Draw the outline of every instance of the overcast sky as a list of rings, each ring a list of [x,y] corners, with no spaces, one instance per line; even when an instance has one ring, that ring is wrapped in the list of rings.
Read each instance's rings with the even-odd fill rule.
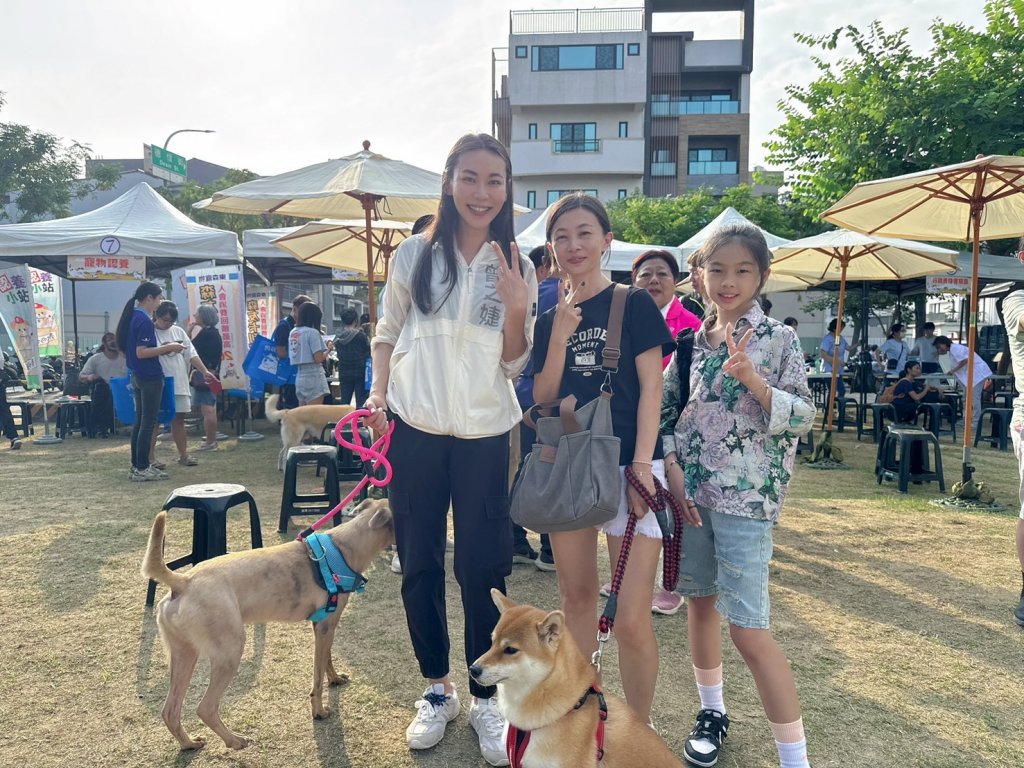
[[[7,97],[0,121],[18,122],[90,145],[97,157],[141,157],[143,142],[160,144],[178,128],[213,128],[215,135],[181,134],[168,147],[179,154],[272,175],[357,151],[366,138],[377,152],[438,171],[452,142],[465,131],[490,132],[491,49],[508,45],[509,9],[638,6],[637,0],[594,2],[479,0],[291,0],[176,0],[167,3],[132,0],[3,0],[0,16],[0,89]],[[793,32],[821,34],[848,23],[862,28],[878,18],[890,29],[908,26],[912,43],[921,50],[929,46],[928,24],[936,17],[983,26],[983,0],[757,0],[752,115],[752,163],[763,162],[762,143],[779,121],[776,106],[786,84],[807,82],[815,75],[806,48],[793,41]],[[737,19],[701,13],[685,20],[698,38],[733,37]]]

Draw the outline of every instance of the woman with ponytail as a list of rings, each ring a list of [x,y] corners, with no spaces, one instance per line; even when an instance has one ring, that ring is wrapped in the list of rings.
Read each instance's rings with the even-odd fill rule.
[[[158,346],[156,330],[152,317],[162,298],[162,290],[159,285],[148,281],[140,284],[123,309],[116,331],[118,345],[125,353],[127,366],[130,371],[135,405],[135,418],[131,439],[131,467],[128,480],[139,482],[167,479],[167,473],[150,466],[149,459],[152,434],[157,422],[164,383],[164,375],[158,357],[162,355],[183,352],[184,346],[176,341]]]

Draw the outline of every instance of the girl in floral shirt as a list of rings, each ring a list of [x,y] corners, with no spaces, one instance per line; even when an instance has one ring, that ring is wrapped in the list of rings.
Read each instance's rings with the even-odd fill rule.
[[[768,567],[772,551],[772,528],[779,515],[793,467],[798,436],[809,431],[816,413],[804,371],[802,348],[792,329],[764,315],[757,298],[770,272],[771,255],[758,228],[747,225],[721,228],[702,246],[695,259],[710,311],[695,339],[689,376],[690,392],[687,403],[680,404],[680,373],[674,361],[665,371],[661,427],[667,479],[673,496],[697,507],[702,524],[685,526],[679,591],[688,597],[689,637],[701,708],[684,748],[686,760],[697,766],[714,766],[729,725],[723,698],[722,652],[719,612],[729,621],[732,640],[753,675],[774,735],[782,768],[807,767],[806,745],[794,679],[785,657],[769,630]]]

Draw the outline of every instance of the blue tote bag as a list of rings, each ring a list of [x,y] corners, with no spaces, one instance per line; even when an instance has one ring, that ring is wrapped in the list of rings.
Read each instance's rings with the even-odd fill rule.
[[[283,359],[278,358],[275,344],[271,339],[258,334],[253,341],[243,363],[243,370],[253,380],[276,386],[281,386],[295,382],[295,370],[287,358]]]

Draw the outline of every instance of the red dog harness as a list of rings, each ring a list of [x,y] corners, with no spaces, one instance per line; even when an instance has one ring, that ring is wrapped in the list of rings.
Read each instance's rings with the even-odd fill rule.
[[[573,707],[573,711],[580,709],[592,694],[598,698],[599,718],[595,735],[597,762],[602,761],[604,754],[604,746],[605,724],[608,714],[606,702],[600,687],[592,684]],[[522,768],[522,761],[530,741],[531,731],[519,729],[509,723],[506,739],[506,753],[510,763],[510,768]]]

